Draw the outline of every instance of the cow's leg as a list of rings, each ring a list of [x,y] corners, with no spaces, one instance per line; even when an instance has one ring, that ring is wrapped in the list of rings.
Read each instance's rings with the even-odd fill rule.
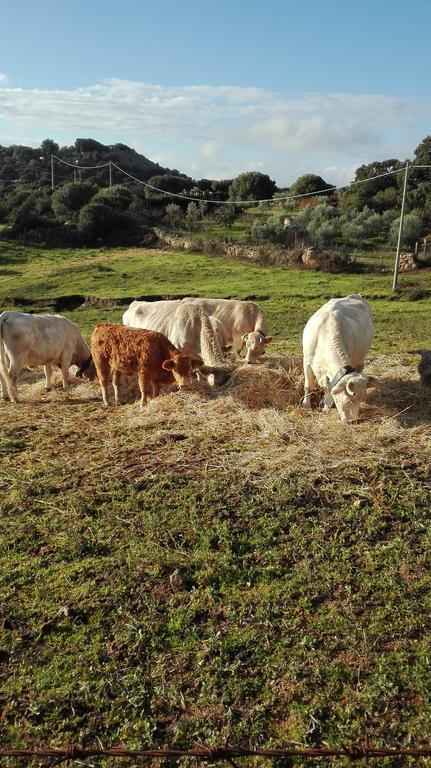
[[[69,386],[69,375],[70,359],[66,360],[62,358],[60,367],[61,369],[63,385],[63,389],[67,389]]]
[[[115,402],[118,406],[120,403],[120,390],[121,372],[117,370],[114,370],[113,373],[112,379],[114,391]]]
[[[140,407],[142,410],[143,406],[147,403],[147,396],[146,387],[145,376],[144,372],[140,371],[138,374],[138,379],[140,392],[141,394]]]
[[[17,403],[19,402],[19,399],[17,387],[18,378],[23,368],[16,362],[10,361],[9,368],[9,380],[10,384],[9,388],[9,392],[12,402]]]
[[[157,397],[159,393],[160,389],[160,384],[154,381],[153,381],[151,382],[152,390],[152,395],[153,399]]]
[[[304,396],[301,403],[302,407],[309,409],[311,408],[311,393],[315,387],[316,381],[311,367],[304,359]]]
[[[94,359],[93,357],[99,382],[101,387],[102,393],[103,402],[105,406],[109,406],[110,404],[109,388],[110,372],[110,367],[109,363],[106,359],[100,358]]]
[[[48,391],[51,389],[52,383],[52,368],[50,364],[44,365],[45,381],[46,379],[45,390]]]
[[[10,398],[6,380],[5,380],[1,374],[0,375],[0,398],[5,401],[10,401]]]
[[[232,343],[233,351],[237,354],[239,354],[243,348],[245,344],[245,343],[242,338],[242,336],[234,332],[233,331],[232,338]]]

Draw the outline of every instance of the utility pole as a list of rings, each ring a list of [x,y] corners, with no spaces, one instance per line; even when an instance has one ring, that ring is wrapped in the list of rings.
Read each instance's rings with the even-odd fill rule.
[[[409,164],[408,160],[406,163],[402,201],[398,239],[396,255],[394,268],[392,289],[394,292],[397,288],[397,284],[399,267],[400,251],[402,234],[405,204],[408,174]]]
[[[51,154],[51,189],[54,190],[54,156],[55,155]]]
[[[109,186],[111,189],[112,185],[112,162],[110,159],[109,164]]]

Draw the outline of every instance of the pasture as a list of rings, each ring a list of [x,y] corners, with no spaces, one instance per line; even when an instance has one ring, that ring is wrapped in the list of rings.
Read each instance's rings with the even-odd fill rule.
[[[198,294],[255,298],[265,311],[274,340],[264,365],[237,370],[230,382],[214,392],[197,385],[192,392],[163,394],[142,411],[131,398],[122,406],[103,409],[98,384],[75,380],[69,391],[44,392],[41,372],[28,372],[21,378],[21,405],[0,404],[1,510],[2,519],[0,593],[1,631],[0,745],[187,746],[195,744],[337,745],[370,739],[372,745],[425,744],[429,739],[431,612],[430,539],[431,395],[419,390],[415,349],[431,346],[429,308],[431,271],[400,277],[401,295],[393,298],[389,274],[330,274],[244,264],[209,255],[137,249],[47,250],[4,242],[0,242],[0,294],[23,310],[32,302],[74,295],[92,298],[62,313],[77,323],[87,340],[96,321],[120,322],[126,297]],[[302,326],[328,297],[360,291],[372,306],[376,334],[366,371],[378,378],[357,426],[343,426],[336,413],[305,412],[298,407],[303,385],[298,359]]]

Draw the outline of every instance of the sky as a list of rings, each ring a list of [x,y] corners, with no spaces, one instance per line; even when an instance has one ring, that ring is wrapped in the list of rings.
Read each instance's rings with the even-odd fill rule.
[[[22,144],[37,147],[46,137],[68,146],[78,138],[93,138],[105,144],[124,143],[154,161],[197,178],[228,179],[251,169],[269,174],[281,188],[305,173],[318,173],[330,184],[348,184],[360,164],[391,158],[411,159],[417,146],[431,131],[430,55],[431,0],[209,0],[1,0],[0,91],[0,145]]]

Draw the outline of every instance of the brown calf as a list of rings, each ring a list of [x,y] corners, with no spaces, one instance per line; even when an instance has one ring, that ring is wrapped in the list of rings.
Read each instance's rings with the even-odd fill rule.
[[[181,354],[161,333],[149,330],[128,328],[121,325],[102,323],[95,327],[91,340],[91,347],[93,359],[101,387],[104,405],[109,405],[109,382],[111,370],[115,399],[115,403],[119,403],[119,389],[121,374],[129,375],[137,373],[141,397],[140,408],[147,402],[147,395],[151,391],[154,398],[159,393],[160,385],[171,384],[176,381],[180,388],[189,381],[194,368],[203,363]]]

